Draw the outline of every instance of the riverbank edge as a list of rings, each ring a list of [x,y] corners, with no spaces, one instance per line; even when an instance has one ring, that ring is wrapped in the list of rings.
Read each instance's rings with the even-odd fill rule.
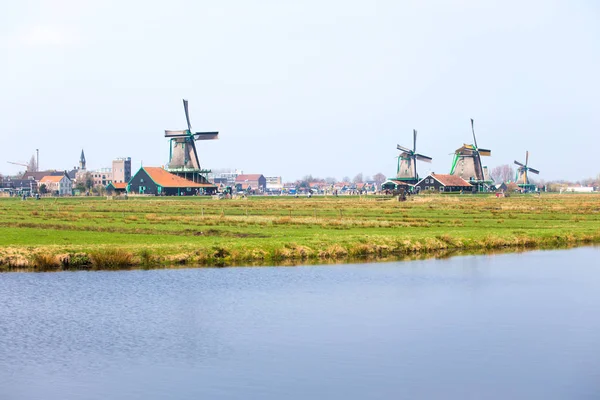
[[[229,248],[218,246],[199,248],[193,251],[166,254],[155,254],[151,248],[132,249],[128,247],[104,246],[98,250],[75,252],[64,249],[37,249],[30,247],[8,247],[0,248],[0,272],[35,272],[89,270],[123,270],[135,268],[153,269],[170,266],[195,267],[262,266],[350,262],[354,260],[384,261],[409,257],[421,258],[438,257],[441,253],[464,252],[482,252],[498,250],[515,251],[573,247],[600,243],[600,231],[593,233],[572,233],[543,236],[521,235],[506,237],[490,235],[477,239],[454,237],[450,235],[440,235],[420,240],[396,237],[380,238],[372,241],[364,240],[347,243],[334,243],[313,247],[291,243],[279,248],[271,249],[257,247],[251,248]]]

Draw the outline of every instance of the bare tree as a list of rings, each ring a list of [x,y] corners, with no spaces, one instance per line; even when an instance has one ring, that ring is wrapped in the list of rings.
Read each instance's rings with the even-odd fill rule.
[[[497,182],[506,182],[514,180],[515,174],[513,167],[507,164],[503,164],[505,165],[498,166],[492,169],[490,174],[493,180]]]
[[[386,181],[386,177],[385,175],[381,173],[378,173],[373,176],[373,180],[379,185]]]
[[[30,160],[27,166],[27,171],[29,172],[33,172],[37,171],[37,166],[36,159],[34,155],[32,155]]]
[[[352,183],[362,183],[363,181],[363,175],[362,173],[358,173],[353,179]]]
[[[332,177],[326,177],[325,180],[326,183],[329,184],[333,184],[337,183],[337,182],[336,178]]]
[[[94,183],[92,175],[89,171],[85,175],[85,179],[84,183],[85,187],[89,190],[94,186]]]
[[[350,182],[350,177],[346,176],[345,175],[342,179],[343,182]]]

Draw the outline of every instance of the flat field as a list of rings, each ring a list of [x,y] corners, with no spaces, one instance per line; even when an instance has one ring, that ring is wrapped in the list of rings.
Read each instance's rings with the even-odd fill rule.
[[[493,195],[430,195],[414,196],[404,203],[389,197],[251,197],[243,199],[217,200],[207,197],[164,198],[152,197],[131,197],[127,200],[109,200],[97,197],[51,198],[23,201],[13,198],[0,198],[0,269],[9,270],[26,268],[42,270],[77,268],[117,268],[130,266],[268,264],[304,261],[322,262],[360,257],[383,257],[426,254],[442,250],[514,249],[565,246],[600,242],[600,194],[545,194],[540,196],[526,195],[497,198]]]

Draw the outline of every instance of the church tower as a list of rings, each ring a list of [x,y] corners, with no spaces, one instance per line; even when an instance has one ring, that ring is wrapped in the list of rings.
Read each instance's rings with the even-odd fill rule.
[[[86,170],[86,161],[83,149],[82,148],[79,164],[79,169],[82,170]]]

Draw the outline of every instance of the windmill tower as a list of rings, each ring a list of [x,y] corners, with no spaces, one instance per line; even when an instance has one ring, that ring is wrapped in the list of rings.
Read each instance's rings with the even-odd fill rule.
[[[413,129],[413,149],[411,150],[403,146],[397,145],[397,149],[401,151],[398,157],[397,175],[395,180],[400,180],[409,183],[414,184],[419,181],[416,162],[417,160],[431,163],[432,158],[418,153],[416,151],[417,131]]]
[[[204,183],[208,182],[206,175],[211,171],[201,169],[195,143],[198,140],[213,140],[218,139],[218,132],[192,132],[188,109],[188,101],[184,99],[183,103],[187,124],[187,130],[165,130],[165,137],[170,138],[170,152],[167,170],[174,174],[197,183]]]
[[[539,170],[529,167],[528,164],[529,153],[530,152],[526,151],[526,156],[525,165],[515,160],[514,163],[520,167],[517,169],[516,178],[515,178],[517,185],[525,191],[535,191],[535,185],[531,183],[528,176],[529,172],[536,174],[539,174]]]
[[[477,142],[474,130],[474,120],[471,118],[471,123],[474,142],[473,144],[465,144],[455,151],[450,175],[454,175],[459,176],[464,179],[478,185],[479,190],[485,190],[492,182],[486,167],[482,165],[481,156],[491,156],[491,150],[479,148]]]

